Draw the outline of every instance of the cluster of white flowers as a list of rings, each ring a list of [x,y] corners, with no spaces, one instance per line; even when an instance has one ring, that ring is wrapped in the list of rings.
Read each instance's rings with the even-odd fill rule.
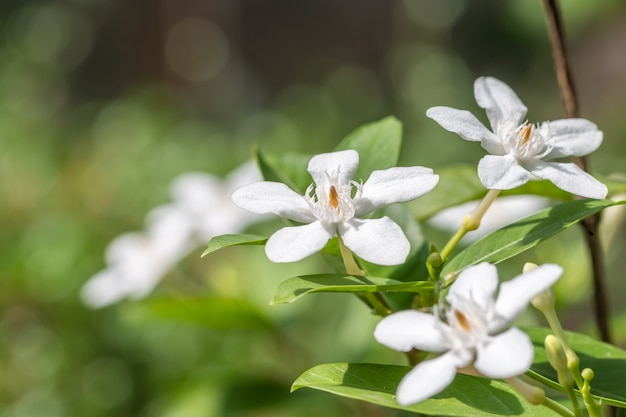
[[[246,165],[223,183],[207,174],[186,174],[175,181],[172,189],[173,203],[149,213],[147,232],[122,235],[111,243],[107,251],[107,268],[96,275],[83,288],[83,298],[90,306],[101,307],[126,296],[138,298],[150,292],[165,272],[192,249],[216,235],[241,231],[250,223],[250,216],[230,206],[229,195],[236,206],[256,214],[274,214],[302,224],[281,228],[270,237],[265,246],[267,257],[274,262],[294,262],[318,252],[334,237],[363,260],[383,265],[401,265],[409,254],[410,244],[402,229],[389,218],[362,218],[389,204],[410,201],[432,190],[440,180],[429,167],[396,167],[372,172],[367,180],[353,179],[359,163],[359,155],[354,149],[315,155],[307,166],[313,182],[302,196],[284,184],[266,181],[254,182],[259,173]],[[470,369],[488,377],[507,378],[526,372],[533,360],[533,347],[528,336],[517,328],[504,329],[523,310],[531,299],[551,286],[562,274],[561,266],[546,264],[499,285],[496,266],[484,263],[464,269],[450,288],[443,308],[430,313],[412,310],[394,313],[384,318],[376,328],[374,336],[382,344],[403,352],[415,349],[442,354],[419,364],[409,372],[398,387],[397,396],[399,404],[408,405],[437,394],[452,382],[458,370]],[[565,119],[535,125],[525,122],[527,109],[507,85],[493,78],[481,77],[475,81],[475,96],[479,106],[485,109],[491,126],[490,131],[471,113],[446,107],[432,107],[426,114],[445,128],[470,141],[478,141],[490,153],[478,163],[478,175],[484,186],[494,190],[513,189],[534,178],[548,179],[563,190],[585,197],[604,198],[608,188],[572,163],[552,162],[555,158],[585,155],[597,149],[602,141],[602,134],[593,123],[583,119]]]
[[[258,221],[258,217],[234,206],[230,200],[230,193],[244,185],[261,180],[261,174],[252,162],[242,165],[223,180],[209,174],[198,172],[185,173],[176,178],[171,185],[172,202],[153,210],[147,214],[145,231],[122,234],[109,244],[105,254],[106,268],[97,273],[86,282],[81,291],[82,300],[90,307],[99,308],[109,305],[127,297],[138,299],[144,297],[151,292],[161,279],[172,267],[193,250],[207,243],[212,237],[228,233],[238,233],[253,222]]]
[[[374,336],[380,343],[397,350],[407,352],[413,349],[443,354],[419,364],[404,377],[397,390],[397,400],[402,406],[418,402],[438,393],[451,383],[458,370],[470,370],[491,378],[508,378],[527,372],[532,362],[534,351],[529,337],[517,328],[504,329],[527,305],[531,299],[551,286],[563,273],[558,265],[546,264],[500,285],[495,265],[483,263],[463,270],[449,289],[444,308],[433,313],[411,310],[398,312],[384,318],[377,327]],[[379,219],[358,219],[390,203],[409,201],[433,189],[439,180],[431,169],[422,167],[396,168],[373,172],[364,185],[351,179],[358,166],[359,156],[355,151],[348,150],[314,156],[307,167],[314,181],[303,197],[281,183],[263,182],[249,185],[234,192],[231,199],[238,206],[256,213],[272,213],[306,225],[286,227],[273,234],[266,244],[267,257],[274,262],[294,262],[319,251],[335,236],[357,255],[368,261],[385,265],[394,265],[404,262],[409,251],[409,243],[399,226],[386,217]],[[478,141],[490,153],[478,163],[478,176],[486,188],[496,190],[517,188],[533,178],[548,179],[561,189],[583,197],[604,198],[608,192],[606,186],[572,163],[552,162],[556,158],[585,155],[600,147],[603,135],[594,124],[585,119],[565,119],[534,125],[525,121],[527,109],[510,87],[495,78],[481,77],[475,81],[475,100],[486,112],[491,125],[490,131],[471,113],[446,107],[432,107],[426,114],[447,130],[457,133],[465,140]],[[519,213],[508,213],[505,219],[493,221],[496,228],[530,212],[519,206]],[[543,207],[547,200],[532,201],[531,212]],[[432,222],[440,224],[451,219],[444,214]],[[520,206],[520,196],[512,204]],[[459,223],[463,215],[456,214]]]

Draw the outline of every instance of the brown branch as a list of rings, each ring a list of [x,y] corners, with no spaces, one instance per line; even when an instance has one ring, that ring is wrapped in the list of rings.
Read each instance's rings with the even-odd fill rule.
[[[556,75],[562,99],[567,117],[572,118],[578,117],[579,112],[574,84],[567,56],[565,41],[565,33],[559,9],[556,0],[542,0],[545,9]],[[598,227],[600,219],[600,213],[583,219],[582,224],[586,231],[586,239],[592,265],[594,292],[594,311],[597,326],[602,340],[606,342],[611,342],[611,337],[608,320],[608,304],[606,294],[603,260],[603,254],[598,235]],[[586,157],[574,157],[573,161],[583,170],[588,171]]]

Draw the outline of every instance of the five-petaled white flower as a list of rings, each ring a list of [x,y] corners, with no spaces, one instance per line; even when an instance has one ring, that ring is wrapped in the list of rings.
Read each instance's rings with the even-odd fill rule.
[[[553,159],[571,156],[584,156],[596,150],[602,142],[603,134],[592,122],[580,118],[564,119],[532,125],[525,120],[527,109],[512,89],[504,83],[492,77],[480,77],[475,81],[474,88],[475,99],[480,107],[485,109],[493,131],[488,130],[471,112],[441,106],[428,109],[426,115],[434,120],[447,130],[456,133],[464,139],[470,141],[478,141],[490,154],[481,159],[478,166],[478,175],[484,186],[490,189],[512,189],[524,184],[533,177],[549,180],[561,189],[583,197],[596,198],[604,198],[607,193],[607,187],[585,172],[573,163],[547,162]]]
[[[523,311],[531,299],[551,286],[562,275],[562,267],[552,264],[545,264],[500,285],[498,293],[498,277],[496,267],[486,262],[463,270],[452,285],[446,298],[448,305],[445,309],[446,321],[441,320],[439,316],[411,310],[398,312],[383,318],[376,327],[374,335],[377,341],[393,349],[405,352],[415,349],[432,352],[446,352],[439,356],[420,363],[404,377],[397,389],[397,402],[403,406],[421,401],[437,394],[452,382],[458,369],[472,365],[482,375],[493,378],[509,378],[526,372],[532,362],[534,350],[529,337],[519,329],[514,327],[500,333],[515,317]]]
[[[321,250],[335,234],[339,235],[346,246],[363,259],[380,265],[395,265],[404,262],[410,250],[409,242],[399,226],[387,217],[375,219],[360,219],[356,217],[371,213],[380,208],[393,203],[412,200],[431,190],[438,183],[438,178],[431,169],[423,167],[396,167],[372,172],[368,180],[363,185],[351,180],[359,164],[359,155],[354,149],[317,155],[309,161],[308,170],[314,181],[303,197],[283,184],[275,182],[260,182],[243,187],[234,192],[231,198],[237,206],[259,214],[272,213],[306,225],[281,228],[272,235],[266,245],[266,253],[269,259],[275,262],[290,262],[300,260]]]

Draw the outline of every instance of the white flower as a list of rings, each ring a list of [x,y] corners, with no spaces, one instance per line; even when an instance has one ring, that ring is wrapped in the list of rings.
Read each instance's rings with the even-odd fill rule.
[[[269,259],[275,262],[290,262],[300,260],[321,250],[335,234],[339,234],[346,246],[363,259],[382,265],[394,265],[404,262],[410,250],[410,244],[399,226],[387,217],[376,219],[357,219],[391,203],[410,201],[430,191],[438,183],[438,178],[431,169],[422,167],[399,167],[374,171],[364,185],[351,180],[358,166],[359,156],[353,149],[313,156],[307,168],[314,181],[303,197],[283,184],[275,182],[262,182],[246,186],[234,192],[231,200],[241,208],[260,214],[272,213],[307,225],[286,227],[275,232],[266,243],[266,253]]]
[[[235,206],[230,200],[230,196],[233,191],[245,185],[260,181],[262,177],[254,162],[249,161],[232,172],[224,179],[202,172],[188,172],[177,177],[173,182],[171,188],[171,193],[174,205],[182,210],[192,223],[194,235],[201,245],[208,243],[213,237],[224,234],[240,232],[253,222],[261,220],[256,216]]]
[[[604,198],[607,193],[607,187],[585,172],[573,163],[549,162],[550,160],[569,156],[584,156],[596,150],[602,142],[603,134],[591,121],[578,118],[557,120],[540,124],[531,124],[525,121],[527,109],[510,87],[495,78],[481,77],[474,82],[474,93],[478,105],[485,110],[491,125],[491,132],[469,112],[446,107],[432,107],[425,113],[447,130],[456,133],[464,139],[470,141],[479,141],[484,149],[491,154],[481,158],[478,167],[478,175],[484,186],[490,189],[512,189],[524,184],[533,177],[549,180],[561,189],[580,196],[592,198]]]
[[[496,267],[486,262],[469,268],[461,272],[447,294],[446,322],[434,315],[412,310],[403,311],[384,317],[373,332],[377,341],[393,349],[405,352],[415,349],[432,352],[445,352],[435,358],[420,363],[404,377],[397,389],[397,402],[403,406],[421,401],[437,394],[452,382],[458,369],[472,365],[482,375],[493,378],[508,378],[527,372],[532,362],[534,351],[529,337],[517,328],[503,329],[524,310],[531,299],[551,286],[562,275],[562,267],[552,264],[545,264],[500,285],[498,290],[498,277]]]
[[[86,305],[95,308],[99,308],[109,305],[127,297],[138,299],[142,298],[149,294],[167,271],[191,250],[190,238],[192,227],[185,215],[173,206],[165,206],[152,211],[148,216],[148,227],[146,232],[125,233],[116,238],[108,245],[105,255],[107,267],[103,270],[97,273],[86,282],[81,291],[81,296]]]
[[[206,244],[212,237],[223,234],[240,232],[253,221],[259,221],[258,217],[234,206],[230,200],[232,191],[246,184],[260,180],[261,176],[255,164],[248,162],[232,172],[224,181],[212,175],[199,172],[193,172],[182,174],[174,180],[171,187],[172,203],[155,208],[147,216],[147,226],[145,232],[125,233],[113,240],[108,246],[105,254],[106,268],[92,276],[85,284],[81,291],[82,300],[90,307],[99,308],[112,304],[124,298],[140,299],[149,294],[171,268],[198,246]]]

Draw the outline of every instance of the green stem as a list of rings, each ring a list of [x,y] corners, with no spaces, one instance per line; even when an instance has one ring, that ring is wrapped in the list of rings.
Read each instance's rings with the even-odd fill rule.
[[[363,292],[358,295],[373,309],[376,314],[384,317],[392,313],[392,311],[380,293],[376,292],[375,293]],[[359,268],[350,250],[345,245],[341,237],[337,234],[338,243],[346,271],[347,275],[358,276],[365,276],[364,271]]]
[[[545,392],[542,388],[529,384],[522,379],[523,375],[519,377],[506,378],[505,381],[509,384],[530,403],[534,405],[542,405],[551,409],[564,417],[581,417],[577,412],[576,414],[566,407],[555,401],[545,396]]]
[[[580,409],[576,406],[579,412],[573,412],[566,407],[559,403],[549,398],[545,398],[545,399],[542,405],[552,410],[565,417],[578,417],[583,415],[580,413]]]
[[[441,258],[444,262],[452,251],[468,231],[463,225],[462,225],[447,243],[446,245],[440,253]]]
[[[555,310],[554,305],[553,305],[548,308],[541,310],[546,318],[551,329],[559,341],[566,356],[567,362],[567,366],[571,373],[579,389],[583,386],[583,380],[580,373],[579,364],[579,358],[569,345],[566,339],[565,333],[559,320]]]
[[[492,190],[494,189],[488,191],[488,192],[478,205],[477,207],[473,209],[470,213],[466,215],[461,226],[448,242],[440,253],[441,258],[444,262],[465,234],[478,228],[483,217],[487,210],[500,193],[500,190]]]
[[[355,260],[353,256],[351,251],[346,247],[341,237],[337,233],[337,238],[341,254],[347,274],[354,276],[365,276],[364,271],[360,269]]]
[[[582,417],[583,415],[579,405],[577,397],[572,386],[567,389],[567,394],[574,409],[574,415],[577,417]]]

